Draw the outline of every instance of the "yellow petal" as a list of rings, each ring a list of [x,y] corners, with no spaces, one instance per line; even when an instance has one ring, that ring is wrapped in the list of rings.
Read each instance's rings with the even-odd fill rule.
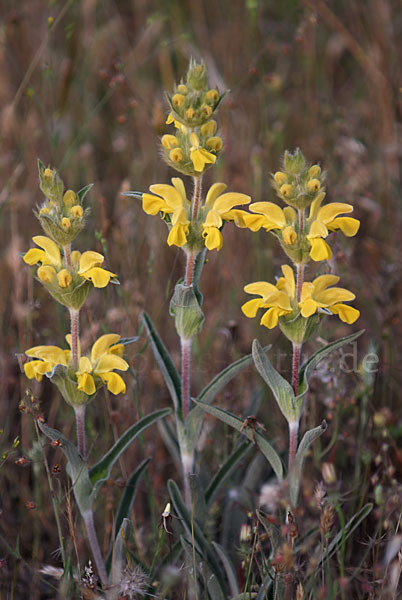
[[[223,244],[223,239],[221,233],[218,228],[214,227],[207,227],[209,228],[204,228],[203,235],[205,239],[205,245],[208,250],[212,250],[217,249],[218,252]]]
[[[353,212],[353,206],[345,203],[334,202],[326,205],[319,210],[317,215],[317,219],[322,221],[326,224],[330,223],[332,220],[340,214]]]
[[[217,198],[219,196],[224,192],[227,187],[227,185],[223,183],[214,183],[209,189],[206,197],[205,206],[212,206]]]
[[[315,199],[312,203],[310,207],[309,220],[315,220],[317,217],[322,202],[325,196],[325,192],[321,192]]]
[[[142,194],[142,207],[145,213],[152,215],[155,215],[162,211],[166,213],[170,213],[174,209],[171,209],[163,199],[157,196],[147,193]]]
[[[293,298],[295,294],[295,281],[294,272],[292,268],[288,265],[282,265],[281,269],[284,276],[285,282],[285,284],[283,288],[286,293],[287,293],[289,297]]]
[[[180,224],[173,226],[169,233],[167,240],[168,246],[175,245],[179,247],[184,246],[187,242],[188,226]]]
[[[77,375],[78,389],[79,390],[87,394],[88,395],[92,395],[96,392],[96,388],[93,376],[87,373],[84,373],[82,374]]]
[[[284,314],[282,310],[276,307],[272,307],[266,312],[264,314],[260,322],[260,324],[270,329],[274,328],[278,323],[279,316],[281,316]]]
[[[338,287],[332,287],[334,288],[327,289],[317,295],[315,292],[314,296],[317,301],[329,307],[339,302],[350,301],[355,299],[355,294],[352,292],[346,289]]]
[[[92,347],[91,352],[91,360],[93,364],[103,355],[108,353],[110,347],[118,342],[120,338],[120,335],[112,333],[103,335],[96,340]]]
[[[328,236],[328,230],[326,226],[323,222],[319,220],[315,220],[311,225],[307,238],[310,240],[313,238],[321,237],[324,238]]]
[[[117,344],[116,344],[109,348],[108,353],[115,354],[121,357],[123,357],[124,353],[124,345],[121,343]]]
[[[29,361],[24,364],[24,372],[28,379],[33,379],[34,377],[37,381],[41,381],[43,377],[43,374],[40,369],[40,365],[49,365],[49,370],[51,370],[49,363],[44,363],[44,361],[38,360],[32,360],[34,361]]]
[[[239,209],[234,209],[222,214],[222,218],[226,221],[233,221],[238,227],[243,228],[248,228],[254,232],[258,231],[262,227],[263,227],[266,221],[266,217],[262,215],[251,214],[243,210]]]
[[[103,255],[97,252],[93,251],[86,251],[81,255],[79,269],[78,273],[81,275],[86,271],[93,267],[101,265],[103,263],[104,259]]]
[[[324,274],[314,279],[313,283],[314,289],[314,295],[321,293],[323,291],[330,286],[335,285],[340,280],[339,276],[328,274]]]
[[[317,311],[318,305],[312,298],[309,298],[299,303],[299,306],[301,310],[301,315],[305,318],[307,318],[312,315]]]
[[[282,234],[283,240],[287,245],[293,245],[297,240],[297,235],[293,227],[291,226],[287,226],[282,230]]]
[[[328,224],[328,230],[335,231],[339,229],[343,232],[342,233],[348,237],[353,237],[358,232],[360,225],[359,220],[353,218],[347,217],[340,217],[335,219]]]
[[[278,290],[273,284],[264,281],[261,281],[248,284],[244,288],[245,293],[260,295],[265,301],[269,296],[276,295]]]
[[[81,274],[84,278],[92,282],[93,286],[97,288],[103,288],[107,286],[111,278],[116,277],[116,274],[106,270],[99,267],[95,267]]]
[[[64,352],[62,349],[56,346],[51,346],[41,345],[29,349],[25,351],[25,355],[37,358],[47,361],[53,365],[60,364],[67,367],[67,364]]]
[[[288,206],[283,209],[283,210],[287,223],[289,223],[291,224],[295,222],[297,218],[297,216],[296,212],[292,207]]]
[[[181,178],[176,177],[171,179],[172,183],[174,187],[179,193],[184,201],[186,201],[187,200],[185,188],[184,184]]]
[[[234,206],[248,204],[251,200],[250,196],[240,193],[230,192],[218,196],[213,205],[213,209],[217,211],[221,214],[228,211],[234,207]]]
[[[66,288],[70,285],[72,281],[72,277],[67,269],[62,269],[57,275],[57,279],[60,286],[61,287]]]
[[[332,256],[332,252],[330,246],[321,238],[315,238],[310,240],[311,245],[310,256],[314,261],[330,260]]]
[[[39,280],[45,283],[51,283],[55,280],[56,276],[56,271],[53,266],[47,265],[43,266],[43,265],[38,268],[37,273]]]
[[[196,147],[197,149],[199,145],[199,139],[196,133],[192,132],[190,135],[190,141],[191,145]]]
[[[85,356],[81,356],[83,357],[80,357],[79,362],[78,369],[76,373],[77,375],[81,375],[85,373],[91,373],[92,371],[92,364],[89,358]]]
[[[269,222],[268,226],[272,229],[275,228],[279,229],[283,228],[286,224],[286,219],[284,211],[277,205],[273,203],[269,202],[258,202],[250,205],[250,211],[257,213],[262,214],[267,217]]]
[[[126,386],[121,376],[116,373],[106,373],[100,375],[103,382],[107,385],[107,389],[113,394],[116,395],[120,393],[126,393]]]
[[[244,315],[250,318],[254,318],[256,315],[258,310],[262,307],[266,307],[262,300],[263,299],[252,299],[247,302],[241,306],[241,309]]]
[[[55,242],[49,238],[45,236],[36,236],[32,238],[35,243],[45,251],[48,257],[53,265],[57,266],[61,264],[61,257],[59,248]]]
[[[44,265],[50,265],[51,261],[44,251],[37,248],[32,248],[26,252],[23,258],[24,262],[31,266],[36,264],[40,262]]]
[[[304,282],[302,288],[301,298],[301,302],[304,302],[306,299],[311,298],[314,292],[314,284],[310,282]]]
[[[223,222],[220,213],[215,210],[211,209],[208,213],[206,218],[204,222],[203,221],[203,226],[208,227],[215,227],[219,228],[222,226]]]
[[[182,225],[189,225],[190,222],[188,220],[185,208],[183,207],[179,207],[181,208],[176,209],[173,214],[172,217],[172,224],[175,225],[179,224]]]
[[[115,369],[125,371],[129,368],[128,364],[124,359],[119,356],[115,354],[103,354],[98,361],[94,370],[95,375],[111,371]]]
[[[342,321],[351,324],[355,322],[360,316],[360,311],[359,311],[353,307],[343,304],[337,304],[329,308],[332,313],[337,314]]]
[[[175,209],[183,206],[183,198],[180,192],[173,186],[166,184],[154,184],[150,186],[151,192],[160,196],[164,199],[167,205],[168,209],[161,209],[166,212],[170,212]]]

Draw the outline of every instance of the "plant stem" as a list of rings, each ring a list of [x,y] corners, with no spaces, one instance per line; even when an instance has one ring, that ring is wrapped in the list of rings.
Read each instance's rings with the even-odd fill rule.
[[[296,264],[296,296],[297,302],[301,302],[301,296],[304,277],[304,273],[305,265],[303,264]],[[305,209],[298,209],[298,219],[299,239],[301,239],[304,233],[305,217]]]
[[[85,415],[86,405],[84,404],[79,406],[75,405],[74,408],[76,421],[77,443],[78,450],[84,460],[86,457],[86,445],[85,422]]]
[[[92,510],[82,513],[87,532],[88,539],[95,563],[99,576],[103,585],[105,585],[108,583],[108,579],[104,561],[101,552],[98,541],[94,523],[93,514]]]
[[[182,386],[182,401],[183,419],[185,420],[188,414],[190,407],[191,400],[190,389],[191,365],[191,354],[192,338],[188,339],[181,338],[181,364]]]
[[[79,310],[70,309],[71,335],[71,339],[72,359],[74,367],[78,369],[79,357]]]
[[[292,341],[292,346],[293,350],[292,355],[292,385],[295,396],[299,395],[298,394],[298,383],[299,375],[300,357],[302,344],[298,344]]]
[[[188,287],[189,287],[193,284],[194,274],[195,262],[197,254],[191,253],[186,253],[186,263],[184,281],[184,285]]]
[[[192,203],[193,207],[192,208],[192,222],[195,223],[198,217],[199,207],[201,197],[202,185],[202,175],[197,177],[193,177],[193,183],[194,185]]]
[[[65,246],[64,245],[63,249],[65,261],[66,268],[70,268],[72,263],[71,262],[71,244],[69,244]]]
[[[297,449],[299,423],[299,421],[289,422],[289,454],[288,471],[290,472],[293,467],[295,457]]]

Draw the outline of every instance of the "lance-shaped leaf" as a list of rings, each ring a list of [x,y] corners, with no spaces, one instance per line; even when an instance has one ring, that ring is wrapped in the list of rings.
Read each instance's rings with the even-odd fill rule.
[[[212,547],[207,540],[201,530],[201,529],[196,520],[192,520],[183,500],[179,490],[176,484],[173,480],[169,480],[167,486],[175,511],[181,520],[181,523],[185,531],[188,540],[192,540],[193,533],[194,531],[194,540],[195,548],[208,564],[214,574],[217,578],[221,586],[224,588],[224,582],[221,569]]]
[[[303,437],[300,443],[296,454],[293,468],[290,474],[290,478],[289,491],[291,503],[296,507],[298,495],[302,470],[306,454],[312,443],[326,431],[327,427],[325,419],[321,424],[321,425],[306,432]]]
[[[181,392],[181,380],[171,357],[169,353],[157,332],[149,316],[144,312],[141,317],[150,340],[152,349],[156,360],[161,371],[170,394],[176,414],[182,419]]]
[[[308,379],[313,370],[317,367],[320,362],[327,357],[330,353],[343,347],[344,346],[353,342],[361,336],[364,332],[364,330],[360,330],[360,331],[340,339],[334,342],[329,343],[325,346],[313,354],[302,366],[299,373],[299,395],[297,396],[297,400],[302,401],[308,390]]]
[[[210,405],[216,397],[234,377],[240,373],[240,372],[251,364],[253,356],[250,354],[237,360],[225,368],[210,381],[204,388],[196,399]],[[194,406],[189,413],[185,423],[186,435],[193,443],[194,447],[198,440],[203,417],[203,411],[200,407]],[[270,346],[265,349],[269,349]]]
[[[198,301],[200,306],[202,306],[203,300],[203,296],[199,289],[199,283],[202,271],[205,264],[207,249],[208,248],[204,248],[197,256],[195,262],[194,272],[193,279],[193,288]]]
[[[101,484],[109,478],[113,466],[125,449],[141,434],[151,425],[160,419],[166,416],[171,412],[171,408],[165,408],[154,412],[144,417],[132,426],[120,437],[109,451],[90,469],[89,476],[92,483],[98,491]]]
[[[245,421],[235,416],[231,413],[220,408],[208,405],[199,401],[195,401],[197,405],[210,414],[211,414],[232,427],[241,433],[254,443],[255,443],[272,467],[278,479],[282,482],[283,476],[283,468],[281,460],[279,456],[272,446],[261,433],[248,426],[245,427]]]
[[[121,524],[114,544],[111,571],[111,583],[117,587],[123,579],[123,575],[127,560],[126,558],[128,542],[132,527],[130,519],[125,518]],[[120,595],[116,589],[117,593],[113,596],[116,598]]]
[[[239,589],[237,581],[237,576],[235,568],[232,562],[225,549],[219,544],[213,541],[212,544],[220,559],[224,567],[225,572],[229,583],[230,593],[235,595],[239,595]]]
[[[133,197],[138,200],[142,200],[143,192],[135,191],[129,191],[125,192],[122,192],[122,195],[125,196],[129,197]]]
[[[85,462],[78,452],[76,446],[65,437],[61,432],[46,425],[38,421],[38,425],[42,432],[51,440],[60,442],[60,447],[67,459],[67,471],[72,481],[73,491],[80,511],[82,516],[91,510],[94,498],[94,490],[88,474],[88,469]]]
[[[268,359],[258,340],[254,339],[252,347],[252,352],[255,365],[259,373],[270,388],[281,411],[288,423],[294,423],[299,421],[302,409],[303,398],[299,399],[295,397],[292,387],[274,368]]]
[[[77,195],[79,199],[81,204],[82,204],[83,201],[88,192],[90,191],[94,184],[89,184],[84,187],[80,189],[77,193]]]

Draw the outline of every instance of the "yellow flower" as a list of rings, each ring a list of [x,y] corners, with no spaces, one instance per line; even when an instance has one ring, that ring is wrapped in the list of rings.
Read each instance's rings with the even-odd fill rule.
[[[181,247],[186,244],[189,231],[190,220],[188,215],[191,205],[187,198],[183,182],[180,178],[172,178],[172,185],[164,184],[155,184],[150,186],[150,190],[153,194],[144,193],[142,197],[143,203],[143,210],[148,214],[155,215],[161,212],[164,219],[167,214],[171,215],[171,220],[172,226],[167,241],[168,245],[174,245]]]
[[[40,281],[44,283],[50,283],[54,281],[57,275],[56,271],[53,266],[47,265],[43,265],[45,266],[40,266],[37,271],[37,275]]]
[[[356,309],[343,303],[347,301],[355,300],[355,294],[343,288],[337,287],[331,287],[339,281],[339,277],[334,275],[321,275],[312,282],[303,282],[301,299],[299,306],[301,310],[301,315],[306,318],[320,311],[319,309],[327,309],[334,314],[337,314],[342,321],[350,324],[355,322],[360,317],[360,312]]]
[[[72,282],[72,278],[70,274],[67,269],[62,269],[57,275],[57,279],[60,286],[64,288],[68,287],[71,283]],[[47,267],[42,267],[45,268]]]
[[[205,137],[213,136],[215,135],[217,128],[217,124],[215,120],[211,120],[201,126],[200,131],[202,136],[207,136]]]
[[[173,148],[177,147],[179,143],[178,139],[175,135],[167,134],[162,137],[161,142],[164,148],[168,150],[170,150]]]
[[[282,265],[282,271],[284,276],[279,279],[276,285],[262,281],[249,284],[244,287],[246,293],[258,295],[261,296],[245,303],[241,308],[242,312],[249,318],[254,318],[260,308],[269,308],[262,317],[260,323],[270,329],[274,328],[278,323],[279,317],[292,313],[294,309],[292,305],[295,295],[295,283],[293,271],[288,265]]]
[[[205,98],[206,102],[213,104],[215,104],[219,98],[219,94],[217,90],[215,89],[211,89],[206,93]]]
[[[178,93],[174,95],[172,99],[172,103],[175,108],[179,108],[180,107],[184,104],[186,99],[185,96],[179,93]]]
[[[82,277],[92,282],[95,288],[102,288],[107,286],[111,279],[117,275],[100,267],[104,260],[103,254],[93,251],[85,251],[80,257],[78,274]]]
[[[203,172],[204,168],[206,164],[214,164],[216,161],[216,156],[202,147],[200,147],[200,143],[197,134],[193,132],[190,135],[190,141],[191,145],[190,150],[190,158],[193,163],[195,171],[200,173]]]
[[[42,249],[34,248],[27,251],[23,258],[24,262],[31,266],[32,266],[40,262],[43,265],[51,265],[57,270],[61,268],[61,254],[58,245],[51,239],[45,236],[36,236],[32,238],[34,243]]]
[[[72,190],[68,190],[64,193],[63,200],[63,201],[66,206],[70,206],[70,207],[76,204],[76,200],[77,198],[75,192]]]
[[[79,367],[76,373],[78,385],[78,389],[91,396],[96,390],[96,383],[94,378],[100,378],[110,392],[116,395],[120,393],[125,393],[126,387],[124,382],[120,375],[114,372],[114,370],[126,371],[129,367],[128,363],[124,359],[119,356],[120,348],[115,352],[114,347],[123,345],[117,343],[120,338],[118,334],[107,334],[100,337],[94,344],[92,348],[90,357],[84,356],[79,358]]]
[[[61,226],[64,230],[68,230],[71,229],[71,222],[69,218],[65,217],[63,217],[61,221]]]
[[[81,206],[79,205],[75,205],[71,207],[70,212],[70,216],[77,219],[82,217],[83,215],[83,210]]]
[[[183,159],[183,151],[181,150],[182,149],[178,147],[173,149],[169,152],[169,158],[174,162],[181,162]]]
[[[128,363],[121,357],[123,345],[118,343],[120,336],[116,334],[107,334],[102,336],[93,344],[90,357],[80,355],[78,368],[75,372],[77,383],[77,389],[88,395],[93,395],[96,391],[99,380],[106,385],[108,390],[115,395],[126,391],[126,387],[122,378],[114,370],[126,371],[129,367]],[[30,379],[34,378],[41,381],[44,374],[50,373],[57,364],[67,368],[72,368],[72,359],[71,350],[64,350],[56,346],[36,346],[26,351],[26,355],[35,359],[25,363],[24,368],[26,376]],[[71,349],[71,335],[67,334],[66,339]],[[70,375],[66,372],[66,376]]]
[[[321,186],[321,184],[319,180],[315,178],[313,178],[308,181],[306,185],[308,191],[313,192],[318,192]]]
[[[291,207],[286,207],[283,209],[273,203],[264,201],[251,204],[249,209],[254,213],[256,213],[261,216],[250,222],[248,226],[252,231],[257,231],[262,227],[267,231],[277,230],[286,245],[293,245],[297,240],[297,235],[294,228],[297,218],[295,210]]]
[[[251,201],[250,197],[244,194],[231,192],[223,194],[221,193],[228,187],[223,183],[215,183],[210,188],[207,194],[205,204],[201,210],[203,233],[205,240],[205,246],[210,250],[216,249],[220,250],[223,242],[222,235],[220,231],[224,221],[233,221],[240,226],[242,214],[247,215],[246,211],[241,211],[233,208],[234,206],[247,204]]]
[[[223,143],[221,138],[217,136],[213,136],[215,137],[211,137],[206,140],[206,144],[207,148],[215,152],[219,152],[222,148]]]
[[[349,204],[336,202],[320,207],[322,201],[325,193],[321,193],[311,205],[308,225],[309,223],[307,238],[311,246],[310,256],[314,261],[329,260],[332,256],[332,252],[329,246],[324,240],[331,231],[341,230],[346,236],[351,237],[357,234],[360,224],[359,220],[349,217],[338,217],[338,215],[353,212],[353,207]]]
[[[278,185],[282,185],[286,183],[288,178],[287,179],[287,175],[283,172],[279,171],[274,174],[274,179],[275,181]]]
[[[191,107],[186,110],[185,115],[188,120],[192,120],[194,118],[195,114],[195,110]]]

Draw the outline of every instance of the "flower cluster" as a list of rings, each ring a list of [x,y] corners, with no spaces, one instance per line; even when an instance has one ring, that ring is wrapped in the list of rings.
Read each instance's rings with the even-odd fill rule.
[[[339,280],[339,276],[327,274],[321,275],[310,282],[304,281],[304,268],[310,259],[317,262],[332,258],[332,251],[326,240],[329,234],[340,230],[345,236],[354,236],[359,228],[359,220],[345,215],[352,212],[353,208],[350,204],[335,202],[322,206],[325,195],[323,188],[323,176],[319,165],[308,166],[301,152],[297,150],[295,154],[285,153],[283,170],[275,173],[273,177],[273,184],[278,196],[289,205],[283,208],[271,202],[258,202],[250,205],[250,211],[256,215],[252,223],[248,217],[245,221],[246,225],[255,232],[262,228],[276,236],[285,252],[294,263],[297,273],[296,283],[293,269],[288,265],[282,266],[283,277],[279,278],[276,285],[266,282],[258,282],[249,284],[244,288],[247,293],[261,296],[245,303],[241,309],[247,317],[255,317],[260,308],[268,309],[261,318],[261,324],[270,329],[279,324],[284,334],[294,342],[301,343],[308,337],[323,314],[336,314],[344,322],[350,324],[356,321],[360,314],[358,310],[345,303],[354,300],[355,294],[341,287],[333,287]],[[304,214],[309,206],[309,215]]]
[[[117,370],[124,371],[128,369],[128,365],[122,357],[124,344],[119,343],[120,336],[116,334],[107,334],[100,337],[94,344],[89,356],[81,355],[79,335],[79,313],[92,288],[104,288],[111,282],[117,282],[115,273],[103,268],[104,256],[98,252],[90,250],[82,252],[71,249],[71,243],[85,224],[85,216],[89,211],[82,208],[83,200],[91,185],[76,193],[71,190],[64,191],[64,185],[56,170],[46,167],[39,160],[39,176],[41,189],[45,196],[44,202],[36,214],[47,236],[41,235],[32,237],[36,247],[29,249],[22,258],[26,264],[36,267],[36,275],[38,279],[55,300],[69,309],[71,321],[71,333],[66,336],[70,349],[64,350],[56,346],[36,346],[27,350],[26,354],[31,360],[25,363],[24,370],[27,377],[41,381],[45,374],[59,389],[66,401],[75,407],[86,403],[92,398],[101,384],[105,384],[110,392],[114,394],[124,393],[126,388],[122,377],[113,371]]]

